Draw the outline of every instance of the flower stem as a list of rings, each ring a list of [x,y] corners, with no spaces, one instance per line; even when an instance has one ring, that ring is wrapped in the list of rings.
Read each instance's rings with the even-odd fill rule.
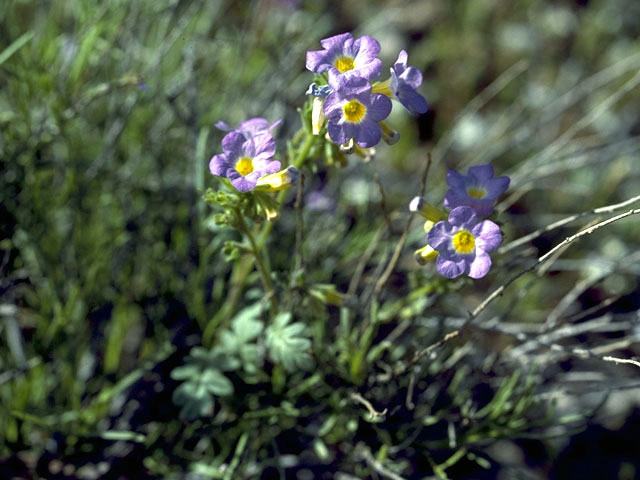
[[[266,268],[260,249],[259,249],[253,234],[247,225],[245,220],[240,212],[238,210],[237,214],[239,221],[239,226],[241,231],[248,239],[255,258],[257,268],[261,277],[268,299],[269,298],[272,316],[277,315],[278,305],[275,296],[274,286],[271,278],[269,269]]]
[[[241,298],[247,276],[251,271],[252,264],[250,256],[242,256],[234,265],[230,283],[231,287],[227,299],[220,309],[208,323],[203,333],[203,345],[211,346],[216,331],[223,323],[231,318]],[[240,217],[245,229],[243,233],[247,235],[253,251],[257,267],[261,276],[266,292],[269,297],[272,314],[277,313],[277,303],[271,278],[260,253],[265,247],[269,234],[274,226],[274,222],[267,222],[257,237],[249,230],[244,219]],[[307,158],[317,138],[302,128],[294,136],[294,143],[305,138],[291,164],[299,169]],[[277,197],[278,209],[282,204],[287,190],[282,190]]]

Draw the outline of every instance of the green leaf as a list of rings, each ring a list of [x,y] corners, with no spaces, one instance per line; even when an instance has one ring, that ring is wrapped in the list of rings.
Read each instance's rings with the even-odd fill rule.
[[[282,364],[287,371],[292,372],[299,369],[310,370],[313,366],[314,362],[312,356],[308,353],[311,348],[311,342],[308,336],[306,325],[300,322],[298,322],[288,325],[292,317],[289,312],[282,312],[274,319],[274,324],[267,328],[266,333],[266,345],[272,360],[276,363]]]
[[[15,53],[33,38],[34,35],[33,32],[26,32],[19,37],[0,53],[0,66],[11,57]]]
[[[204,386],[197,383],[189,381],[182,384],[175,390],[172,398],[175,404],[181,406],[180,418],[184,420],[191,420],[203,416],[208,416],[213,413],[214,403],[213,397],[209,394]]]
[[[232,330],[241,341],[245,343],[258,337],[263,332],[263,323],[258,319],[262,309],[262,303],[258,302],[251,306],[244,309],[236,315],[232,321]]]
[[[213,394],[221,396],[227,396],[232,394],[234,389],[232,382],[219,371],[214,369],[206,369],[203,373],[200,379],[200,382],[205,385],[206,389]]]
[[[199,374],[201,370],[197,365],[188,364],[178,367],[177,367],[172,370],[170,375],[172,379],[177,380],[187,380],[192,378],[196,378]]]

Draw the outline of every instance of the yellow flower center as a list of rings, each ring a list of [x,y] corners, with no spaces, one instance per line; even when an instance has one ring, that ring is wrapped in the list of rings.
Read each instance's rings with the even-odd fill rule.
[[[472,233],[466,230],[460,230],[454,234],[452,240],[453,246],[458,253],[465,254],[471,253],[475,247],[475,238]]]
[[[480,199],[484,198],[486,194],[486,190],[481,188],[476,188],[472,187],[467,189],[467,194],[472,197],[475,198]]]
[[[341,56],[334,61],[334,65],[338,70],[341,73],[354,69],[354,61],[351,57]]]
[[[346,103],[343,107],[344,115],[347,121],[351,123],[359,123],[365,117],[367,109],[362,103],[355,99],[354,99]]]
[[[243,176],[245,176],[253,172],[254,170],[252,159],[247,157],[242,157],[237,160],[235,167],[236,171]]]

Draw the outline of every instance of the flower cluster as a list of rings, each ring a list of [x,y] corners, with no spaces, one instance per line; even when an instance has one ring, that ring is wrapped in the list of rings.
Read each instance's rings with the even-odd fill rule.
[[[348,32],[321,40],[322,50],[306,52],[306,68],[317,74],[317,83],[313,83],[307,92],[313,99],[310,103],[312,133],[317,136],[326,128],[327,142],[324,150],[328,163],[344,163],[344,153],[357,152],[367,161],[375,154],[372,148],[382,139],[391,144],[400,136],[383,122],[393,109],[391,99],[397,99],[411,114],[424,113],[427,109],[427,102],[417,91],[422,82],[422,74],[417,68],[407,65],[407,52],[401,51],[395,64],[390,70],[390,77],[382,82],[373,82],[381,74],[380,45],[376,39],[366,35],[356,39]],[[228,179],[231,185],[239,192],[247,192],[257,189],[273,191],[285,188],[298,181],[297,169],[280,170],[280,161],[275,160],[276,144],[271,132],[281,121],[270,124],[265,118],[250,118],[234,128],[221,121],[215,124],[218,129],[228,132],[222,140],[222,152],[211,157],[209,166],[212,174]]]
[[[390,70],[391,76],[383,82],[370,83],[381,74],[382,63],[378,57],[380,45],[376,39],[366,35],[356,39],[349,33],[344,33],[321,40],[322,50],[307,52],[306,65],[307,69],[318,74],[324,74],[329,87],[322,89],[314,84],[308,93],[314,96],[313,115],[312,125],[314,134],[319,134],[326,118],[328,136],[332,142],[345,146],[351,152],[350,144],[355,143],[358,147],[365,148],[373,147],[383,138],[390,143],[397,138],[397,134],[384,124],[383,120],[389,116],[392,106],[390,99],[396,99],[412,114],[427,112],[427,102],[417,91],[422,82],[422,74],[418,69],[407,65],[407,54],[403,49],[394,65]]]
[[[488,253],[498,248],[502,241],[500,227],[490,220],[479,220],[479,217],[486,217],[493,212],[495,200],[507,190],[510,181],[509,177],[495,177],[492,165],[482,165],[469,168],[467,176],[450,169],[447,173],[447,182],[450,187],[445,196],[444,203],[445,207],[451,210],[446,220],[439,217],[444,217],[444,213],[434,206],[427,204],[419,197],[414,198],[410,204],[410,210],[419,213],[426,218],[425,229],[428,233],[426,246],[416,251],[416,257],[421,264],[436,257],[436,270],[445,278],[455,278],[463,274],[475,279],[484,277],[491,268],[491,259]]]
[[[280,121],[270,124],[265,118],[252,118],[239,124],[235,129],[223,122],[218,122],[215,127],[228,132],[222,140],[223,153],[214,155],[210,161],[209,166],[211,174],[227,178],[235,189],[241,192],[246,192],[252,190],[258,185],[265,186],[273,191],[280,190],[294,183],[298,177],[296,169],[291,170],[293,167],[280,171],[281,165],[279,161],[274,159],[276,148],[276,143],[270,131],[278,125]],[[261,180],[266,176],[271,177],[265,181]]]

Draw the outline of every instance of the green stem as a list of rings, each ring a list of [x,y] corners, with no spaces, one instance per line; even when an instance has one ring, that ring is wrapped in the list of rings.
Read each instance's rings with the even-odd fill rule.
[[[240,229],[248,239],[252,249],[255,259],[257,268],[260,274],[266,294],[270,301],[271,311],[273,317],[277,314],[278,306],[275,296],[274,286],[270,276],[270,272],[265,266],[261,252],[251,231],[248,227],[240,211],[237,211],[237,216],[239,220]]]
[[[207,325],[203,333],[203,345],[211,346],[216,331],[221,324],[232,316],[241,297],[246,280],[251,271],[252,264],[250,257],[244,256],[236,262],[233,268],[230,291],[226,301]],[[304,143],[300,147],[292,162],[293,167],[300,168],[307,158],[316,138],[302,127],[294,137],[295,142],[306,136]],[[274,222],[267,222],[256,239],[251,233],[249,236],[259,269],[265,268],[259,253],[265,247],[269,234],[274,226]],[[278,208],[282,205],[287,190],[282,190],[277,196]],[[267,293],[273,292],[273,287],[269,289],[265,280],[266,276],[261,272]],[[272,312],[277,304],[275,297],[271,294]],[[270,275],[267,281],[271,283]]]

